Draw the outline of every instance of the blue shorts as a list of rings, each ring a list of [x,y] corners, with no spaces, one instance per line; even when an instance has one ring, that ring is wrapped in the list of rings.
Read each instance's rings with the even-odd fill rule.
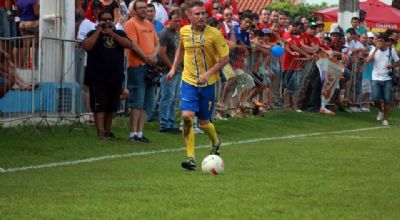
[[[155,97],[156,85],[151,85],[146,83],[145,78],[146,73],[148,69],[147,64],[142,66],[133,68],[128,68],[127,79],[127,88],[129,91],[129,96],[127,102],[127,107],[129,108],[140,109],[144,110],[145,109],[149,109],[153,104]]]
[[[371,85],[372,91],[373,101],[377,101],[384,100],[385,105],[386,104],[390,104],[392,101],[392,80],[383,81],[373,80],[372,81],[372,87]]]
[[[195,112],[196,116],[201,120],[207,120],[211,119],[212,114],[215,102],[215,84],[209,85],[205,87],[197,87],[190,84],[186,82],[182,81],[180,97],[180,110],[185,111],[190,111]]]

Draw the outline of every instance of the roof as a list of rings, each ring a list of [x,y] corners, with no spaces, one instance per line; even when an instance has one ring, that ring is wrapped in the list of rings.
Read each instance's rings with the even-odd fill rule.
[[[263,8],[267,5],[271,4],[275,0],[239,0],[238,3],[238,9],[239,11],[250,10],[255,13],[260,13]],[[291,0],[292,3],[294,3],[297,1],[295,0]]]

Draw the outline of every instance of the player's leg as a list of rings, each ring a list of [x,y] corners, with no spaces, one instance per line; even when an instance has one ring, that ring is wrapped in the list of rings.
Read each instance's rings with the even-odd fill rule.
[[[186,169],[190,170],[194,170],[196,168],[195,161],[195,140],[194,129],[193,125],[195,114],[199,109],[199,104],[198,100],[199,100],[197,93],[197,88],[183,81],[181,87],[181,93],[180,108],[182,112],[183,126],[182,132],[183,134],[186,149],[187,161],[182,162],[181,166]]]
[[[205,87],[200,89],[199,106],[199,111],[197,115],[199,120],[199,128],[203,130],[208,136],[212,142],[212,149],[211,154],[219,154],[219,151],[220,141],[217,135],[215,127],[210,121],[210,120],[215,103],[215,84]]]

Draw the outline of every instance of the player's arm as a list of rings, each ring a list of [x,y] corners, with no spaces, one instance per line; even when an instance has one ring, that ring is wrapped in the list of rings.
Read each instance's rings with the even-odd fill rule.
[[[214,74],[219,74],[220,70],[227,64],[228,64],[229,60],[229,56],[226,56],[222,58],[215,64],[209,70],[199,77],[198,82],[199,85],[205,84],[210,77]]]
[[[184,49],[182,44],[180,43],[179,47],[176,52],[174,61],[171,68],[169,73],[168,73],[167,77],[166,77],[168,81],[171,81],[175,74],[178,67],[182,62],[184,53]]]

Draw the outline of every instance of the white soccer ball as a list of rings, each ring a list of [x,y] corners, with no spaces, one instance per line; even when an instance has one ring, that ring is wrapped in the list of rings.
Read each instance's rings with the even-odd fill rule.
[[[202,172],[210,174],[215,175],[223,173],[224,169],[224,162],[221,157],[220,157],[217,155],[209,155],[203,159],[202,164]]]

